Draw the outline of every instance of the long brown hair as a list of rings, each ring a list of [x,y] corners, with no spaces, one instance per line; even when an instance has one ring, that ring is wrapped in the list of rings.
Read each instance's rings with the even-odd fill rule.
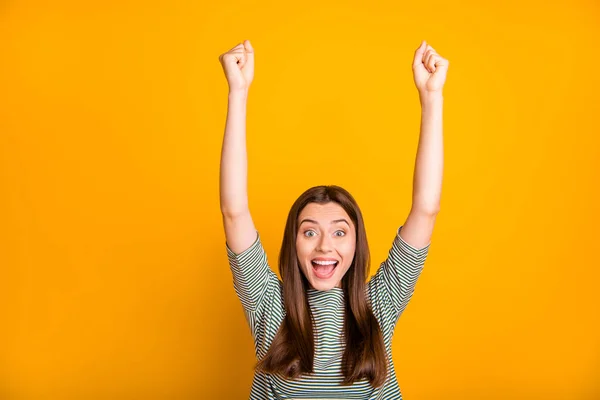
[[[277,374],[289,379],[297,378],[302,374],[313,373],[314,349],[314,337],[311,313],[306,293],[310,285],[300,268],[296,250],[296,239],[298,227],[298,217],[303,208],[310,203],[324,204],[334,202],[340,205],[352,220],[356,229],[356,248],[353,262],[342,279],[345,305],[344,326],[345,347],[342,362],[343,383],[348,385],[363,378],[368,379],[373,387],[380,387],[387,377],[387,360],[382,333],[378,323],[366,300],[366,280],[370,265],[370,254],[362,214],[356,202],[349,192],[338,186],[330,185],[313,187],[307,190],[295,201],[288,215],[279,260],[279,269],[283,284],[283,296],[286,315],[265,356],[256,365],[257,370]]]

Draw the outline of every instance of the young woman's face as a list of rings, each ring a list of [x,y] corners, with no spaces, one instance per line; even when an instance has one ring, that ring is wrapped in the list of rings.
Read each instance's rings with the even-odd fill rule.
[[[356,238],[355,227],[345,210],[334,201],[326,204],[308,203],[301,212],[298,218],[298,229],[296,243],[297,254],[301,269],[313,289],[325,291],[335,287],[341,287],[342,278],[348,270],[354,259]]]

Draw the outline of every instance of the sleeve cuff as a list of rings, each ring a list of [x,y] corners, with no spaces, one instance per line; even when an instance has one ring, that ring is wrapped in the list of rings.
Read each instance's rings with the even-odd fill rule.
[[[407,242],[400,236],[400,232],[403,226],[400,226],[397,230],[396,236],[396,240],[401,249],[402,249],[413,255],[417,256],[421,256],[426,255],[431,245],[431,241],[425,246],[421,248],[417,248],[411,245]]]
[[[260,248],[259,243],[260,245],[260,235],[258,231],[256,231],[256,238],[254,242],[245,250],[237,254],[232,251],[226,240],[225,244],[228,256],[230,260],[235,260],[240,261],[255,253],[258,248]]]

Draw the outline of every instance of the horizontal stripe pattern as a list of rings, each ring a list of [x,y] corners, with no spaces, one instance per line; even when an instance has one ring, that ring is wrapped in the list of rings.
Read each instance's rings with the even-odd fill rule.
[[[391,350],[392,337],[396,323],[412,296],[418,278],[422,270],[431,244],[420,249],[414,248],[400,237],[401,225],[397,231],[387,257],[367,284],[367,299],[382,329],[389,365],[386,383],[380,388],[373,388],[365,379],[348,386],[342,386],[341,362],[344,346],[343,330],[344,306],[344,294],[342,288],[334,288],[326,292],[309,289],[307,295],[315,326],[315,347],[314,374],[303,376],[295,380],[289,380],[275,375],[255,372],[250,399],[263,400],[288,399],[403,399],[396,378]],[[271,269],[258,231],[257,236],[251,247],[236,255],[225,243],[236,293],[240,300],[254,339],[255,353],[258,359],[264,357],[285,315],[283,303],[282,283]]]

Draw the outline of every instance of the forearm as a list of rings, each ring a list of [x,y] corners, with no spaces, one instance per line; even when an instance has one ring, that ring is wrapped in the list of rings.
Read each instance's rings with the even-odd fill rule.
[[[421,119],[420,134],[415,166],[413,185],[413,202],[412,207],[414,210],[421,211],[428,213],[438,213],[440,205],[443,170],[443,98],[442,94],[421,98]]]
[[[230,92],[228,98],[228,109],[224,136],[222,146],[220,169],[220,206],[223,214],[234,215],[248,210],[247,179],[246,122],[247,99],[248,95],[248,91],[237,91],[235,92]]]

